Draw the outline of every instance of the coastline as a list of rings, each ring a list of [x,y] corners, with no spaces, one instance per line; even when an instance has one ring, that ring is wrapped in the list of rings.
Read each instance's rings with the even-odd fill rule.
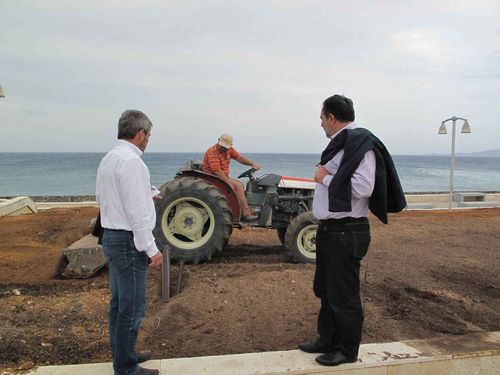
[[[35,202],[44,202],[42,203],[49,202],[96,202],[96,198],[95,195],[42,195],[40,196],[28,196]],[[0,200],[3,199],[12,199],[18,196],[0,196]]]
[[[27,195],[35,202],[45,203],[50,202],[96,202],[96,198],[95,195]],[[448,196],[449,192],[447,191],[427,191],[425,192],[405,192],[405,195],[410,201],[412,196],[423,196],[427,195],[438,196]],[[473,190],[475,193],[500,195],[500,191],[487,191]],[[8,195],[6,196],[0,196],[0,200],[7,199],[12,199],[17,197],[20,195]],[[467,191],[458,190],[453,193],[462,193]]]
[[[95,195],[29,195],[33,202],[38,203],[65,202],[96,202],[96,199]],[[430,197],[430,201],[441,201],[441,198],[448,197],[449,193],[448,191],[420,191],[416,192],[404,192],[408,203],[419,203],[423,201],[422,198]],[[484,194],[493,198],[488,200],[494,201],[500,201],[500,191],[485,191],[475,190],[474,193]],[[0,196],[0,200],[4,200],[16,198],[21,195],[10,195],[6,196]],[[454,194],[465,192],[456,190]]]

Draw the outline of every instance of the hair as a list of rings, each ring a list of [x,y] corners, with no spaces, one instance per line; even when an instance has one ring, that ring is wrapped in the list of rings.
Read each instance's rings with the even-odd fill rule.
[[[326,116],[332,114],[335,118],[342,122],[350,122],[355,120],[355,114],[352,100],[342,95],[334,95],[324,100],[323,105],[322,111]]]
[[[138,110],[125,110],[122,114],[119,120],[118,125],[118,139],[130,139],[134,138],[137,133],[143,130],[148,134],[151,132],[152,124],[148,117],[142,112]]]

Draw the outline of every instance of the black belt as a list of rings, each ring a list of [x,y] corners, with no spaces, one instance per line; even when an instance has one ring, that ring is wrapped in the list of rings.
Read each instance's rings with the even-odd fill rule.
[[[350,217],[346,217],[338,219],[332,219],[320,220],[320,227],[327,231],[334,232],[340,232],[351,231],[355,232],[362,231],[369,231],[370,228],[368,219],[365,217],[356,218]]]
[[[121,232],[128,234],[132,234],[133,236],[133,232],[131,231],[120,229],[112,229],[104,228],[105,231],[120,232]]]

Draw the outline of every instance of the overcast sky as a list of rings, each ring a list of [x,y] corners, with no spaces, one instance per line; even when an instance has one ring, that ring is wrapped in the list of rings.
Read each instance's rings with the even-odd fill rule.
[[[323,99],[337,93],[353,98],[357,123],[374,131],[394,154],[449,153],[452,132],[445,136],[436,134],[441,121],[454,115],[469,118],[472,134],[457,134],[457,152],[472,152],[500,148],[500,0],[386,1],[297,1],[291,0],[243,1],[120,1],[0,0],[0,83],[7,97],[0,99],[0,152],[24,151],[107,151],[115,142],[117,121],[124,108],[141,109],[155,124],[148,152],[204,151],[223,132],[233,133],[236,148],[242,152],[320,152],[328,142],[320,126],[319,113]]]

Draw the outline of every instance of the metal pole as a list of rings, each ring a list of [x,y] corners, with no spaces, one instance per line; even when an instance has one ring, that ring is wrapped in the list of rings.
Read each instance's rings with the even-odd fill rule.
[[[438,132],[438,134],[447,134],[446,128],[445,124],[450,121],[452,121],[452,136],[451,159],[450,175],[449,190],[449,202],[448,207],[450,211],[452,208],[453,203],[453,199],[454,185],[453,187],[454,180],[455,158],[455,152],[456,130],[456,121],[460,120],[464,122],[462,129],[462,133],[471,133],[470,126],[467,119],[454,116],[447,119],[442,122]]]
[[[455,148],[456,126],[456,118],[454,117],[451,119],[453,120],[452,127],[452,139],[451,158],[450,179],[449,203],[449,210],[453,209],[452,208],[453,185],[454,174],[455,162]]]
[[[170,256],[168,247],[164,249],[162,253],[163,257],[161,281],[161,298],[166,301],[168,302],[170,297]]]
[[[185,261],[181,260],[179,262],[179,271],[177,287],[177,295],[180,294],[181,290],[182,278],[183,274],[184,262]]]

